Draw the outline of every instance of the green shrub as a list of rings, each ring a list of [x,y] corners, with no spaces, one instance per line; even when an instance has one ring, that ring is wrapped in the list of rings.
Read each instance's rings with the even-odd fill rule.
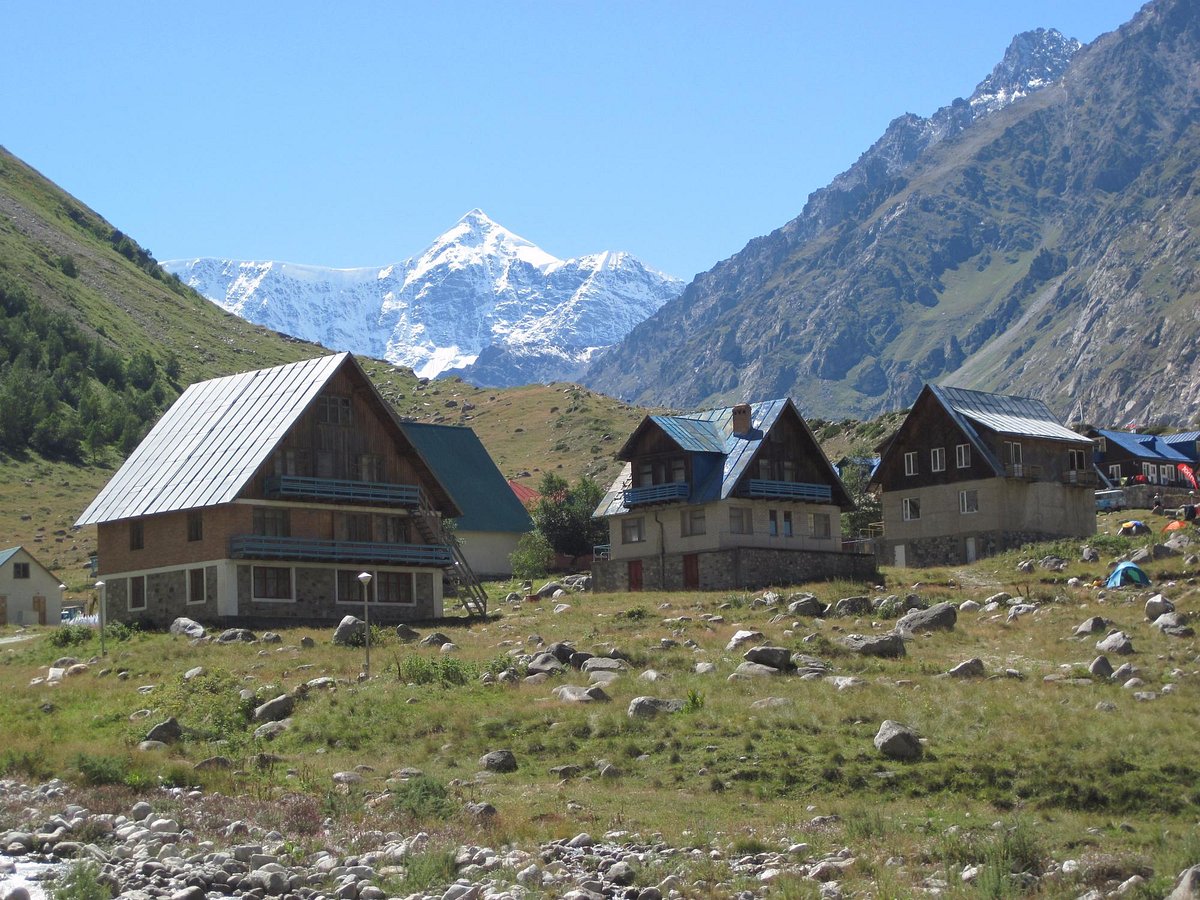
[[[47,894],[49,900],[112,900],[112,890],[99,880],[101,872],[99,865],[93,860],[73,862],[63,875],[53,880],[48,887]]]
[[[399,681],[410,684],[439,684],[453,686],[462,686],[479,677],[479,669],[475,664],[452,657],[437,658],[433,659],[424,656],[413,654],[397,660],[397,671]]]
[[[432,849],[409,856],[406,861],[404,877],[391,893],[404,894],[428,891],[432,888],[445,886],[453,882],[457,876],[457,868],[455,862],[456,851],[452,848],[446,849]]]
[[[535,530],[522,535],[515,550],[510,556],[514,579],[534,579],[544,577],[554,563],[555,556],[553,548],[545,536],[540,532]]]
[[[79,771],[85,783],[91,786],[124,783],[127,776],[126,770],[127,760],[121,757],[98,754],[80,753],[74,758],[74,765]]]
[[[87,643],[92,637],[95,632],[90,626],[82,624],[65,624],[51,632],[48,639],[51,646],[58,648],[63,648]]]
[[[186,723],[189,729],[209,733],[217,737],[230,738],[244,733],[252,712],[254,701],[241,699],[242,681],[232,673],[222,669],[213,669],[185,681],[181,675],[175,682],[163,687],[160,696],[160,707],[167,713]]]
[[[448,818],[454,813],[454,805],[444,784],[428,775],[420,775],[404,783],[392,792],[393,800],[398,811],[420,821]]]

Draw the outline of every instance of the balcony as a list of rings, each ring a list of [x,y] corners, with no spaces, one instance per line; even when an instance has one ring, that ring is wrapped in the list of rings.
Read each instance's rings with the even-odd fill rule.
[[[1093,470],[1067,470],[1061,473],[1061,481],[1066,484],[1094,488],[1098,486],[1099,480],[1097,473]]]
[[[626,508],[657,503],[671,502],[677,500],[687,500],[690,495],[690,484],[683,482],[673,482],[628,489],[623,491],[623,501]]]
[[[832,498],[831,486],[813,483],[792,482],[760,479],[749,479],[748,490],[750,498],[787,499],[814,502],[831,502]]]
[[[415,508],[421,505],[421,491],[418,485],[395,484],[337,479],[328,479],[289,475],[267,476],[264,486],[265,495],[270,499],[284,498],[381,505]]]
[[[451,547],[443,544],[396,544],[253,535],[239,535],[231,537],[229,548],[230,557],[236,559],[254,559],[275,561],[342,562],[419,565],[447,567],[453,564]]]
[[[1043,471],[1042,466],[1038,465],[1010,464],[1005,466],[1005,477],[1034,481],[1038,480],[1042,477]]]

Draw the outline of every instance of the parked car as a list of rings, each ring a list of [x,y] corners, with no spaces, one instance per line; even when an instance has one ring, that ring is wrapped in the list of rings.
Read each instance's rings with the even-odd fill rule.
[[[71,605],[69,606],[63,606],[61,610],[60,617],[62,623],[67,623],[72,621],[83,614],[83,606]]]
[[[1096,508],[1097,512],[1118,511],[1124,510],[1127,506],[1124,490],[1118,489],[1097,491],[1095,495],[1096,499]]]

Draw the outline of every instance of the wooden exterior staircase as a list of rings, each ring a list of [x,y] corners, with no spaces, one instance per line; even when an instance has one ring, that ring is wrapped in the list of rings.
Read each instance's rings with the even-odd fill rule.
[[[488,598],[478,578],[469,565],[455,537],[443,527],[440,515],[429,505],[426,499],[422,497],[419,513],[413,517],[418,530],[427,543],[447,546],[451,551],[452,563],[444,569],[445,579],[451,583],[468,616],[486,616]]]

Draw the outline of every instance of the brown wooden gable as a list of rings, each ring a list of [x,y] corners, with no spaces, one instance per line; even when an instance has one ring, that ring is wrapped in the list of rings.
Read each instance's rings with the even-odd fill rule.
[[[922,390],[907,417],[892,437],[880,445],[881,461],[872,482],[881,486],[884,491],[896,491],[952,482],[996,477],[997,473],[990,462],[928,388]],[[956,446],[968,443],[971,447],[971,465],[960,470],[956,464]],[[945,471],[933,472],[931,451],[938,446],[945,451]],[[905,453],[917,453],[917,475],[905,475]]]
[[[846,510],[853,509],[855,505],[813,433],[794,404],[790,399],[762,439],[739,482],[739,492],[749,479],[786,480],[786,464],[791,464],[792,481],[827,485],[831,486],[833,503]]]

